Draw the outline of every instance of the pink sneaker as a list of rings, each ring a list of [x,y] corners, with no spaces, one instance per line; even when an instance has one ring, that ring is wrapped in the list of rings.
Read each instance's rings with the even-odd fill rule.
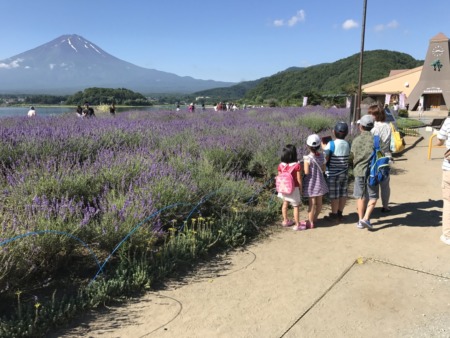
[[[295,224],[295,222],[291,220],[287,220],[286,222],[282,222],[282,226],[285,227],[289,227]]]
[[[297,225],[293,227],[294,232],[295,231],[299,231],[306,230],[307,228],[306,223],[303,221],[301,222]]]

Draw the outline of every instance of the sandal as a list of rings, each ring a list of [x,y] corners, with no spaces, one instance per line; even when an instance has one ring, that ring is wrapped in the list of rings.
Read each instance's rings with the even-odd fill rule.
[[[291,220],[287,220],[286,222],[282,222],[282,226],[285,227],[289,227],[295,224],[296,223]]]
[[[386,208],[383,207],[381,210],[381,212],[386,213],[391,212],[392,209],[388,207]]]

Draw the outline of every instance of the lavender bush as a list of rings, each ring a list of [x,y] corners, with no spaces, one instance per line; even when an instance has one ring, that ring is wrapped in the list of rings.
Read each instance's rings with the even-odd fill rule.
[[[233,112],[176,113],[169,111],[146,112],[132,111],[121,114],[114,118],[107,116],[90,119],[80,119],[70,116],[29,119],[25,118],[7,118],[0,120],[0,226],[0,298],[11,300],[17,290],[25,290],[30,283],[40,283],[66,270],[77,261],[86,271],[78,271],[80,276],[86,276],[86,272],[95,273],[98,263],[111,256],[113,261],[127,265],[126,252],[140,253],[151,263],[169,261],[176,251],[188,261],[218,242],[236,246],[242,240],[243,224],[265,210],[267,220],[277,217],[278,207],[266,211],[266,205],[273,196],[271,180],[276,172],[281,148],[288,143],[296,144],[300,157],[305,150],[305,137],[314,132],[327,134],[337,120],[346,120],[349,112],[344,109],[326,109],[319,107],[307,108],[263,108]],[[116,255],[111,255],[123,239],[127,239]],[[177,264],[175,260],[162,269],[176,268]],[[146,279],[149,275],[140,273],[139,281]],[[15,239],[29,233],[33,235]]]

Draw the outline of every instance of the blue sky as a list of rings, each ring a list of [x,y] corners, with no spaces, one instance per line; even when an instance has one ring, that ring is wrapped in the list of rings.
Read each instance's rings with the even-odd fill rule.
[[[225,1],[207,0],[3,0],[0,36],[0,61],[48,42],[64,34],[77,34],[96,44],[108,53],[136,65],[200,79],[236,82],[253,80],[272,75],[289,67],[305,67],[317,64],[336,61],[359,52],[361,44],[361,30],[364,0],[229,0]],[[424,59],[430,39],[441,32],[450,38],[450,13],[448,0],[428,0],[420,6],[411,0],[367,0],[367,11],[365,45],[366,50],[385,49],[407,53],[417,59]]]

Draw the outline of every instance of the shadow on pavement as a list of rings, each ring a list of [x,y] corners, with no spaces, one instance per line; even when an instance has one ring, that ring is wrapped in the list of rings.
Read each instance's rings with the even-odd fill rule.
[[[442,211],[438,209],[442,207],[442,200],[433,200],[429,199],[428,201],[418,202],[413,202],[394,205],[390,213],[381,213],[380,208],[376,208],[372,214],[373,216],[371,220],[375,227],[373,231],[379,231],[390,227],[401,226],[424,227],[434,227],[441,226]],[[383,218],[388,217],[388,220]]]

